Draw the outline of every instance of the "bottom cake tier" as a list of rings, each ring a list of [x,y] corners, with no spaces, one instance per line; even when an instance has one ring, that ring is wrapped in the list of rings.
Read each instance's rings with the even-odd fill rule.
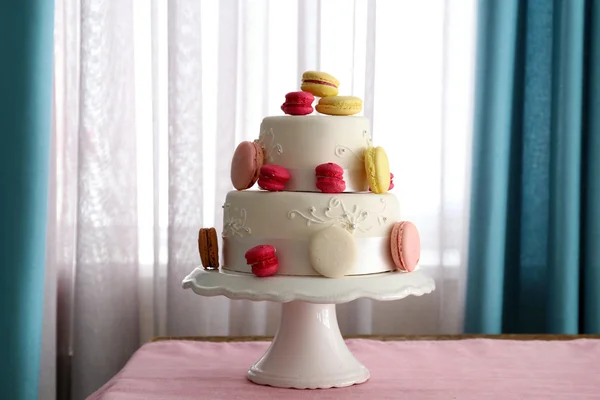
[[[275,249],[278,263],[277,275],[312,276],[324,275],[334,277],[380,273],[396,269],[391,254],[390,238],[394,224],[400,221],[400,210],[397,198],[392,194],[379,195],[367,192],[330,194],[307,192],[272,192],[248,190],[228,192],[224,206],[223,245],[222,268],[233,271],[252,273],[252,267],[247,262],[245,255],[248,250],[261,245],[271,246]]]

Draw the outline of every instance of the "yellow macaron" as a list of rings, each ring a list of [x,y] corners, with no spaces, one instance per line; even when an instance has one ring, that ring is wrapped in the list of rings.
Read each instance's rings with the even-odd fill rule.
[[[312,94],[318,97],[336,96],[338,93],[339,81],[331,75],[324,72],[312,71],[307,71],[302,76],[301,90]]]
[[[352,96],[333,96],[329,97],[325,97],[320,99],[316,107],[316,109],[319,113],[336,116],[348,116],[356,114],[360,112],[362,108],[362,101],[360,98]]]
[[[376,194],[381,194],[385,193],[389,190],[390,182],[390,171],[388,159],[385,150],[381,147],[370,147],[365,150],[365,170],[366,168],[368,182],[372,192]]]

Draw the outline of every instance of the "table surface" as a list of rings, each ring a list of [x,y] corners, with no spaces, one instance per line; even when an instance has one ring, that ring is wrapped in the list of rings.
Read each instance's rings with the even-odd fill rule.
[[[600,340],[593,338],[578,338],[570,340],[500,340],[488,338],[463,338],[459,340],[402,340],[386,341],[366,339],[347,339],[347,345],[353,353],[371,372],[371,379],[364,384],[343,388],[320,390],[281,389],[256,385],[246,379],[246,371],[267,349],[269,341],[218,341],[161,340],[146,344],[134,354],[122,371],[88,398],[93,400],[224,399],[345,399],[589,399],[600,399],[600,383],[598,368],[600,364]]]

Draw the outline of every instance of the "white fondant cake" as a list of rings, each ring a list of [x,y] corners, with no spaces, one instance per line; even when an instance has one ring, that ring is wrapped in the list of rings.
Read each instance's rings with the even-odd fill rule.
[[[357,254],[355,267],[345,275],[356,275],[377,273],[393,270],[395,265],[391,259],[389,238],[393,224],[400,220],[399,203],[393,194],[353,193],[328,194],[324,193],[297,192],[232,191],[227,194],[224,208],[223,249],[223,268],[239,272],[251,272],[251,268],[246,262],[244,255],[250,249],[258,245],[267,244],[275,247],[279,263],[278,275],[320,275],[312,266],[309,253],[310,238],[322,229],[335,226],[345,229],[352,234],[356,243]],[[336,243],[331,243],[333,250]]]
[[[260,278],[277,275],[343,278],[348,276],[414,270],[420,255],[420,241],[417,230],[404,229],[397,197],[387,192],[394,187],[386,153],[382,148],[373,146],[368,118],[360,116],[350,116],[360,111],[361,100],[351,96],[331,96],[327,99],[328,115],[311,115],[313,97],[302,92],[287,93],[282,110],[288,115],[263,118],[258,137],[254,142],[240,143],[232,158],[231,178],[238,190],[229,192],[224,203],[223,245],[220,265],[223,270],[254,274]],[[318,81],[314,94],[327,96],[327,81]],[[210,244],[200,249],[202,255],[218,244]],[[259,190],[251,190],[255,184]]]
[[[286,116],[268,117],[263,120],[260,129],[259,143],[263,146],[265,155],[265,164],[277,164],[287,169],[291,176],[285,187],[285,191],[318,191],[316,187],[315,169],[318,165],[331,162],[336,163],[344,169],[345,192],[355,192],[366,191],[368,187],[364,165],[363,151],[371,144],[371,134],[369,130],[369,122],[367,118],[358,116],[329,116],[309,115],[300,117],[294,116]]]

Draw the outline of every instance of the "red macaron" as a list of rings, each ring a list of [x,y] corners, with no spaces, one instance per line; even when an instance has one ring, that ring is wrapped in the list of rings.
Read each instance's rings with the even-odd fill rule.
[[[244,254],[248,265],[251,265],[253,274],[259,277],[264,277],[272,275],[276,273],[278,269],[278,261],[275,248],[269,245],[259,245],[250,249]]]
[[[344,171],[342,167],[334,163],[326,163],[320,165],[315,168],[316,178],[317,178],[316,185],[319,190],[324,193],[338,193],[343,192],[346,188],[345,182],[343,176]]]
[[[286,99],[281,108],[285,114],[292,115],[307,115],[312,113],[313,109],[312,104],[314,100],[314,95],[307,92],[300,91],[298,92],[293,92],[286,94],[285,99]]]
[[[262,189],[270,191],[280,191],[284,190],[285,184],[291,177],[289,172],[283,167],[278,165],[272,164],[264,165],[260,168],[260,173],[258,181],[258,184]]]

